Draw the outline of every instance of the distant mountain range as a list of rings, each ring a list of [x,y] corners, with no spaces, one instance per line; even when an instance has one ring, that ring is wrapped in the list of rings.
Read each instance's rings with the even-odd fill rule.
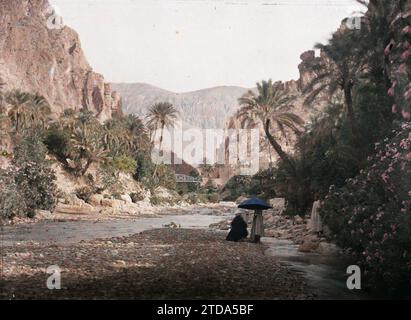
[[[175,93],[147,84],[141,83],[129,84],[121,83],[119,84],[112,84],[113,89],[117,91],[121,94],[123,101],[123,112],[127,114],[134,114],[142,117],[146,116],[149,108],[154,104],[160,102],[171,102],[179,112],[182,121],[192,126],[202,128],[224,128],[227,120],[239,109],[238,99],[250,89],[240,87],[230,86],[225,86],[210,88],[192,92],[182,93]]]

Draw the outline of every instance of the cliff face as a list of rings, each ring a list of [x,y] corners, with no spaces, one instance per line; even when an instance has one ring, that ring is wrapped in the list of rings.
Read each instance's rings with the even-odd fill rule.
[[[121,98],[117,93],[112,91],[111,86],[105,83],[103,76],[94,72],[85,58],[77,33],[68,27],[59,28],[48,28],[48,23],[52,14],[49,10],[48,0],[0,0],[0,82],[5,83],[5,90],[18,89],[43,95],[51,105],[52,111],[58,114],[68,108],[78,110],[84,107],[94,112],[101,122],[115,115],[121,113]]]

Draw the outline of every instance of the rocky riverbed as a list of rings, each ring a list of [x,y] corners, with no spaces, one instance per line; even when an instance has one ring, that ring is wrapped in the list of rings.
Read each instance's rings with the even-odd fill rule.
[[[277,262],[275,258],[263,254],[266,247],[245,242],[237,243],[225,242],[225,233],[206,230],[174,229],[168,228],[153,230],[130,236],[100,240],[84,241],[72,244],[52,244],[25,242],[12,246],[2,248],[3,287],[0,294],[3,299],[82,299],[86,298],[99,299],[235,299],[309,299],[315,297],[308,289],[303,277],[298,273]],[[58,265],[61,269],[61,290],[48,290],[45,282],[49,276],[45,271],[49,265]]]

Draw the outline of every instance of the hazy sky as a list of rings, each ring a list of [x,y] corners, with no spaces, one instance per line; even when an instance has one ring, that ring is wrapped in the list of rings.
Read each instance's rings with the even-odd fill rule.
[[[171,91],[182,92],[222,85],[232,85],[250,87],[262,79],[287,80],[297,78],[300,53],[312,48],[316,42],[325,41],[340,24],[341,20],[355,10],[354,1],[350,0],[94,0],[51,0],[60,10],[66,24],[75,29],[80,35],[83,48],[90,63],[97,72],[102,73],[109,82],[145,82]]]

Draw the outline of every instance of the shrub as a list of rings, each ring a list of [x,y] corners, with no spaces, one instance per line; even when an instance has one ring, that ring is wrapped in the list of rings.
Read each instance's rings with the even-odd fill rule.
[[[197,194],[195,193],[188,193],[190,194],[186,194],[183,199],[188,203],[193,205],[199,203],[199,198]]]
[[[86,202],[89,202],[91,197],[94,193],[94,191],[90,186],[86,186],[84,187],[76,188],[75,193],[77,197],[77,198],[81,199]]]
[[[396,132],[392,140],[385,139],[383,143],[376,145],[376,154],[368,159],[368,166],[356,177],[348,180],[346,186],[339,188],[332,187],[323,204],[320,213],[325,223],[333,234],[332,238],[341,246],[349,250],[362,268],[366,279],[375,286],[382,285],[398,289],[411,286],[411,166],[410,161],[411,131],[411,124],[404,124],[401,129]]]
[[[199,192],[201,193],[197,193],[197,203],[207,203],[209,202],[209,198],[207,194],[203,193]]]
[[[250,184],[252,178],[248,176],[234,176],[227,182],[222,191],[225,195],[223,199],[223,200],[228,201],[234,201],[239,197],[243,195],[247,195],[248,193],[248,187]]]
[[[211,193],[213,194],[209,194],[208,197],[209,202],[214,203],[219,203],[220,199],[220,197],[218,193]]]
[[[70,157],[70,153],[72,149],[72,146],[70,138],[70,133],[68,130],[56,128],[51,128],[46,134],[44,142],[48,149],[50,153],[54,154],[60,161],[66,164],[66,159]]]
[[[56,196],[57,188],[55,184],[55,175],[46,159],[46,148],[39,137],[35,135],[31,135],[24,138],[14,151],[14,158],[12,162],[16,168],[15,181],[25,198],[29,210],[27,214],[34,216],[35,209],[48,210],[54,210],[56,203]]]
[[[176,190],[176,182],[175,173],[170,167],[170,166],[162,164],[157,167],[157,174],[155,178],[155,184],[158,186],[164,187],[164,188],[172,190]]]
[[[132,174],[135,174],[137,167],[137,161],[131,157],[126,155],[122,155],[118,157],[115,157],[110,163],[113,167],[113,168],[120,172]]]
[[[112,191],[121,189],[122,187],[119,182],[118,174],[114,168],[113,166],[109,165],[106,163],[100,165],[98,169],[98,173],[101,177],[101,186],[103,190],[109,190],[111,193]]]
[[[144,200],[144,195],[143,195],[140,193],[130,193],[130,197],[131,197],[133,203],[136,203]]]
[[[155,206],[159,206],[159,205],[163,204],[163,203],[162,199],[156,196],[152,196],[150,199],[150,201],[151,205]]]
[[[154,167],[152,162],[149,156],[144,153],[140,151],[137,155],[136,159],[138,166],[137,164],[137,169],[135,175],[135,179],[138,181],[143,182],[151,178],[152,176]]]
[[[15,172],[14,168],[10,168],[7,170],[0,170],[0,190],[1,188],[0,197],[0,220],[5,219],[12,219],[15,217],[20,217],[27,216],[28,208],[24,195],[21,191],[16,183],[15,178]]]
[[[55,176],[46,159],[46,148],[37,135],[24,137],[14,151],[14,156],[11,167],[7,170],[0,171],[0,189],[2,190],[0,198],[0,215],[2,218],[11,219],[17,216],[35,217],[35,210],[54,210],[56,202],[56,193]]]

